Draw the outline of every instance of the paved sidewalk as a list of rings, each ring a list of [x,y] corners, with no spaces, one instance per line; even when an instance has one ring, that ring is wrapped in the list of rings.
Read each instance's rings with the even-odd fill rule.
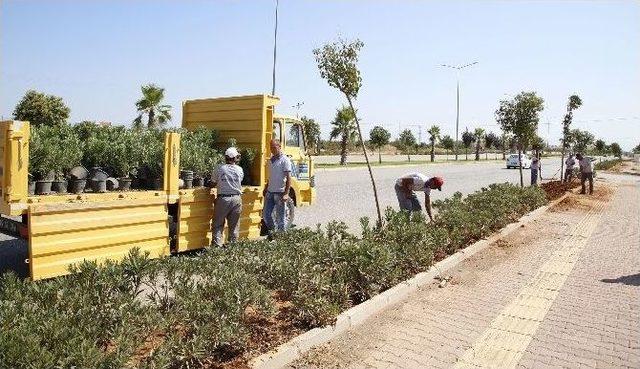
[[[635,178],[606,187],[598,181],[595,197],[573,195],[537,220],[464,262],[450,274],[454,278],[444,289],[435,284],[418,291],[406,301],[391,308],[327,345],[317,348],[292,366],[296,367],[362,368],[640,368],[640,181]]]

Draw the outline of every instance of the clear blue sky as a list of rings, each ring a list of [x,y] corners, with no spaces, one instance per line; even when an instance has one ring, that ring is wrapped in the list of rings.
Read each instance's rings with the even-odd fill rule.
[[[640,2],[634,1],[444,1],[440,2],[402,1],[307,1],[281,0],[276,94],[282,97],[278,112],[295,115],[294,103],[305,102],[299,113],[318,118],[325,133],[336,108],[345,101],[319,77],[311,50],[337,37],[360,38],[365,44],[360,63],[364,83],[357,104],[367,130],[380,123],[396,136],[399,127],[413,129],[417,136],[419,124],[423,126],[423,141],[427,125],[439,124],[445,134],[453,134],[455,125],[455,71],[437,67],[442,63],[460,64],[478,60],[479,64],[461,74],[461,127],[484,127],[497,132],[493,114],[500,99],[524,90],[535,90],[546,100],[542,123],[550,122],[551,142],[557,141],[568,95],[578,93],[585,103],[575,115],[575,127],[586,129],[609,142],[618,141],[626,150],[640,143]],[[61,96],[72,109],[72,123],[86,119],[129,124],[136,114],[134,106],[141,85],[152,81],[166,88],[167,102],[174,107],[173,125],[180,125],[182,101],[186,99],[271,92],[274,1],[4,1],[0,4],[0,114],[8,118],[20,97],[30,88]],[[547,125],[540,125],[540,134],[547,138]]]

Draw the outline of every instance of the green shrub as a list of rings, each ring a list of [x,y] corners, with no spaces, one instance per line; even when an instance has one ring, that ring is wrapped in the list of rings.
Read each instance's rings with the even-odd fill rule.
[[[273,313],[272,297],[291,302],[286,318],[305,328],[330,324],[340,312],[432,266],[435,251],[452,253],[499,228],[546,202],[544,192],[538,187],[521,188],[508,183],[490,186],[465,197],[456,192],[453,198],[434,202],[437,212],[434,222],[428,224],[423,215],[386,210],[384,227],[372,229],[365,217],[361,238],[350,234],[345,223],[332,222],[323,229],[296,229],[276,235],[273,241],[258,240],[237,242],[225,249],[212,248],[196,256],[183,256],[151,260],[135,252],[119,264],[108,262],[99,268],[93,263],[85,263],[73,270],[76,274],[51,280],[27,282],[6,274],[0,281],[0,367],[122,367],[169,368],[205,366],[246,349],[248,335],[262,329],[258,324]]]
[[[69,169],[80,164],[82,153],[82,146],[79,138],[72,128],[67,125],[53,126],[43,126],[37,127],[32,127],[31,132],[29,148],[29,172],[37,179],[52,179],[50,175],[54,175],[58,179],[62,179]]]
[[[611,160],[607,160],[599,162],[594,165],[594,169],[597,170],[608,170],[614,167],[623,161],[620,159],[613,159]]]
[[[199,128],[194,131],[181,130],[181,143],[180,166],[182,169],[194,171],[195,175],[201,177],[208,177],[212,172],[216,166],[223,162],[223,158],[216,148],[217,135],[215,131],[203,128]]]

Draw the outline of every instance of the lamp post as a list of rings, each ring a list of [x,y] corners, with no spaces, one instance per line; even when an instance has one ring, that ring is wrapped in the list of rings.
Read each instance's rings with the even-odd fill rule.
[[[457,148],[459,139],[459,112],[460,98],[459,100],[460,95],[459,91],[460,71],[465,68],[466,68],[479,63],[476,60],[475,62],[463,65],[454,66],[450,65],[442,64],[439,66],[450,68],[456,70],[457,83],[456,96],[456,138],[454,144],[455,160],[458,160],[458,152]]]
[[[278,19],[278,8],[279,2],[280,1],[276,0],[275,7],[275,17],[274,38],[273,59],[272,82],[272,95],[275,96],[276,71],[277,41]]]

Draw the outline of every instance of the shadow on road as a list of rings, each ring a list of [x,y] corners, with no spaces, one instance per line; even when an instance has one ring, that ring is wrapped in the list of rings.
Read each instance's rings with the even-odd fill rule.
[[[21,239],[9,239],[0,241],[0,274],[11,271],[22,278],[26,278],[29,274],[28,265],[25,261],[28,257],[28,245],[26,241]]]
[[[607,283],[621,283],[627,285],[636,286],[640,286],[640,273],[639,273],[637,274],[636,274],[624,276],[619,277],[615,279],[603,279],[600,281]]]

